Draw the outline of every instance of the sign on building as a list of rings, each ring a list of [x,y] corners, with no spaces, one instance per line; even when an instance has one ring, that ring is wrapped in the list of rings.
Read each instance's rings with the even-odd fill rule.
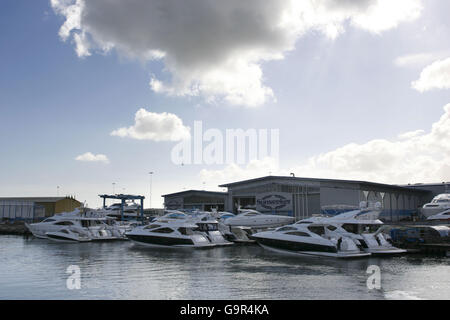
[[[171,210],[175,210],[183,208],[184,201],[182,197],[179,197],[175,198],[169,198],[165,203],[165,205],[166,209]]]
[[[256,210],[261,211],[293,211],[292,198],[292,194],[288,193],[274,192],[259,194],[256,197]]]

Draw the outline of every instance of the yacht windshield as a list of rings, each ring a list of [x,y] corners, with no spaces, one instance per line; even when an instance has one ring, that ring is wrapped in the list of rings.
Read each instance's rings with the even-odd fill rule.
[[[194,233],[194,232],[191,228],[181,227],[177,229],[179,230],[178,231],[183,235],[193,235]]]
[[[342,225],[342,228],[348,232],[351,233],[358,234],[358,225],[356,224],[346,224]]]
[[[374,233],[378,231],[380,227],[380,225],[366,225],[362,226],[361,234],[362,233]]]
[[[254,216],[259,215],[259,213],[253,212],[249,212],[244,214],[246,216]]]
[[[174,232],[174,230],[170,228],[165,227],[163,228],[157,229],[152,231],[152,232],[159,233],[166,233],[166,234]]]
[[[183,219],[187,216],[181,213],[172,213],[165,216],[168,218],[175,219]]]
[[[63,221],[55,223],[55,225],[61,225],[65,226],[74,225],[74,223],[70,221]]]
[[[161,225],[156,224],[152,224],[147,226],[143,228],[147,230],[151,229],[154,229],[160,227]]]
[[[282,227],[276,230],[278,232],[292,231],[296,231],[297,229],[293,227]]]
[[[345,224],[341,227],[348,232],[356,234],[362,234],[371,233],[375,233],[380,227],[380,225],[368,224],[369,225],[349,224]]]
[[[323,226],[309,226],[308,229],[309,230],[314,233],[320,235],[321,235],[325,234],[325,231]]]
[[[285,233],[288,235],[292,235],[306,237],[310,237],[310,235],[304,232],[296,231],[293,231]]]

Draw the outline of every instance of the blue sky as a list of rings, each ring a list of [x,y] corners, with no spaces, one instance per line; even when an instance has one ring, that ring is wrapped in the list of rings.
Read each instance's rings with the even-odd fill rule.
[[[0,105],[1,112],[0,141],[1,150],[0,195],[5,196],[43,196],[56,194],[56,186],[60,186],[60,194],[71,194],[93,206],[101,205],[97,194],[112,192],[112,182],[116,183],[116,192],[149,194],[149,171],[154,171],[152,206],[162,206],[161,194],[188,189],[217,189],[217,185],[253,175],[266,175],[270,172],[284,174],[294,171],[299,176],[319,176],[366,179],[395,183],[421,182],[424,175],[433,181],[450,180],[450,171],[444,162],[449,156],[446,144],[442,150],[419,149],[428,159],[417,158],[404,168],[401,154],[394,154],[386,149],[395,148],[398,134],[424,129],[421,146],[434,144],[431,126],[445,114],[443,107],[450,102],[450,91],[443,89],[420,92],[412,88],[411,82],[419,79],[422,71],[434,62],[450,57],[448,12],[450,4],[445,0],[418,1],[424,6],[416,18],[403,21],[399,17],[398,26],[377,32],[356,26],[353,10],[339,20],[342,30],[334,39],[322,31],[321,27],[310,26],[281,43],[276,52],[285,55],[282,59],[267,58],[267,52],[259,53],[260,47],[278,39],[263,39],[251,49],[259,54],[255,64],[262,70],[262,84],[273,91],[274,99],[267,99],[255,107],[223,100],[229,93],[220,91],[218,100],[211,103],[208,99],[209,92],[178,96],[152,90],[148,84],[152,77],[165,81],[169,88],[171,79],[193,80],[186,75],[198,57],[190,58],[190,64],[183,65],[188,54],[170,51],[177,47],[158,36],[158,27],[171,30],[170,35],[193,37],[189,30],[174,31],[163,22],[141,32],[155,38],[154,49],[166,48],[167,59],[146,59],[130,53],[133,44],[122,42],[121,28],[111,27],[98,18],[91,21],[88,10],[99,9],[86,7],[85,21],[75,29],[90,35],[90,56],[81,57],[76,54],[73,34],[65,41],[57,34],[67,17],[48,1],[3,0],[0,12]],[[202,120],[204,128],[231,129],[280,129],[280,168],[256,163],[250,170],[222,165],[176,165],[171,162],[170,153],[176,141],[139,140],[128,137],[111,136],[113,130],[134,125],[135,113],[141,108],[154,113],[168,112],[175,115],[187,126],[192,128],[195,120]],[[358,157],[361,152],[379,161],[365,165],[375,169],[369,174],[355,170],[339,149],[354,143],[345,153]],[[75,161],[76,157],[87,152],[106,155],[110,163]],[[428,56],[401,66],[395,62],[398,58],[418,54]],[[100,43],[107,40],[115,45],[107,52],[98,49]],[[398,146],[409,159],[410,146],[408,141]],[[434,165],[437,170],[420,174],[421,168],[417,163],[425,166]],[[246,53],[241,44],[236,44],[223,42],[224,51],[233,46]],[[377,166],[386,157],[393,159],[390,168]],[[370,142],[381,138],[385,144],[375,150]],[[134,19],[124,19],[123,31],[130,27]],[[389,181],[391,169],[400,174]],[[226,59],[241,59],[231,54]],[[235,77],[250,78],[247,73]],[[192,45],[198,44],[199,39],[192,39]],[[250,35],[256,27],[248,26]],[[198,82],[205,86],[205,80],[201,78]],[[319,154],[328,160],[318,160]],[[388,152],[381,155],[380,148]]]

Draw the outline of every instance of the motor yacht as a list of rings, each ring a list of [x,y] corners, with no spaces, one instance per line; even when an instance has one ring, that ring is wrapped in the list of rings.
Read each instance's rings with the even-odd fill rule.
[[[422,207],[421,212],[425,217],[429,217],[450,209],[450,193],[443,193],[445,194],[440,194],[434,197],[431,202],[426,204]]]
[[[169,223],[178,222],[182,221],[191,223],[197,225],[196,232],[202,232],[210,241],[210,242],[219,246],[231,245],[232,243],[225,238],[220,229],[219,225],[219,221],[209,212],[197,211],[199,210],[194,211],[189,214],[176,210],[165,210],[166,214],[154,220],[155,223],[160,222]]]
[[[302,220],[296,223],[304,225],[318,223],[327,224],[327,235],[333,237],[339,237],[340,235],[351,238],[361,245],[363,250],[374,255],[389,255],[406,253],[406,250],[397,248],[387,241],[383,233],[383,228],[384,224],[381,220],[373,218],[378,216],[381,209],[381,203],[376,203],[374,207],[367,207],[366,203],[362,202],[359,209],[340,214],[332,217],[314,217]]]
[[[437,221],[450,222],[450,209],[449,209],[442,212],[431,216],[427,218],[427,221]]]
[[[239,214],[233,217],[228,217],[223,223],[229,226],[241,226],[255,228],[255,229],[262,228],[271,228],[289,224],[295,222],[293,217],[278,215],[273,215],[263,214],[255,210],[249,209],[242,209]]]
[[[203,232],[195,231],[198,227],[196,224],[184,221],[174,221],[166,222],[156,221],[146,226],[140,226],[135,228],[131,231],[126,233],[126,235],[129,239],[138,244],[151,247],[169,247],[192,248],[202,248],[215,246],[205,235]]]
[[[46,219],[39,223],[27,224],[25,225],[35,237],[43,239],[49,239],[48,234],[46,233],[58,232],[64,229],[83,230],[93,241],[100,240],[110,240],[123,239],[125,238],[124,234],[127,228],[116,225],[114,220],[106,217],[98,216],[94,214],[86,214],[89,212],[78,209],[72,212],[60,214]]]
[[[257,233],[252,235],[252,238],[265,249],[279,253],[304,256],[328,257],[339,258],[357,258],[370,256],[372,253],[364,252],[352,238],[341,235],[335,236],[328,235],[328,225],[320,223],[310,223],[306,224],[293,224],[280,227],[276,229]]]

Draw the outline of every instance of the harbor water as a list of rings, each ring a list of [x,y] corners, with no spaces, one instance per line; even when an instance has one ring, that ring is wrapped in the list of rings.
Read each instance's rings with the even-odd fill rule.
[[[182,249],[151,249],[137,246],[128,241],[114,242],[67,244],[17,236],[0,236],[0,299],[190,299],[400,299],[450,299],[450,258],[411,255],[383,258],[374,257],[356,260],[345,260],[292,257],[270,253],[256,245],[223,247],[204,250]],[[367,272],[370,266],[378,266],[381,273],[381,288],[368,288],[368,278],[372,275]],[[67,272],[70,265],[79,269],[80,289],[69,288],[68,281],[72,274]]]

